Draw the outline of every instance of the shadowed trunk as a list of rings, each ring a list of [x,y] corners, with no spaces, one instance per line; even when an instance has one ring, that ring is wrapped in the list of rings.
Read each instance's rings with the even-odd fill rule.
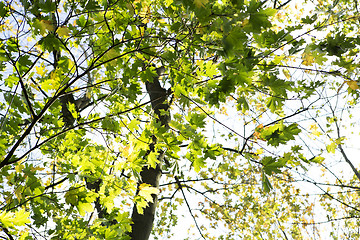
[[[152,82],[146,82],[146,88],[151,100],[152,108],[156,116],[157,120],[161,122],[161,126],[167,127],[170,117],[169,109],[169,105],[166,101],[168,95],[168,91],[161,87],[159,80],[160,75],[164,72],[164,68],[163,67],[156,69],[157,75],[158,76],[154,77]],[[153,193],[153,203],[149,202],[147,207],[144,210],[144,214],[139,214],[137,211],[136,206],[133,207],[132,219],[133,223],[132,225],[131,240],[146,240],[149,238],[153,225],[156,207],[157,205],[157,196]],[[155,169],[144,166],[140,174],[141,176],[141,183],[145,183],[149,184],[154,187],[158,188],[161,175],[161,165],[165,154],[161,151],[162,152],[158,152],[158,158],[160,162]],[[148,154],[155,149],[156,139],[154,135],[152,141],[152,142],[149,146]],[[166,114],[163,114],[165,110]]]

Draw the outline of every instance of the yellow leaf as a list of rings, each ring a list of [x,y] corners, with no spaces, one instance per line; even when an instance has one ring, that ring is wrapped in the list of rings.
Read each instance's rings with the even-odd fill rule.
[[[162,24],[166,23],[166,20],[162,18],[163,19],[157,19],[157,23],[158,22]]]
[[[290,80],[291,76],[288,69],[283,69],[283,73],[288,80],[289,78]]]
[[[359,89],[359,85],[358,85],[357,81],[351,80],[350,81],[346,81],[346,82],[350,88],[354,90]]]
[[[201,7],[205,7],[205,4],[209,3],[208,2],[208,0],[194,0],[194,3],[196,7],[200,8]]]
[[[314,58],[312,54],[310,53],[312,52],[304,52],[302,56],[303,62],[304,65],[307,66],[311,66],[314,62]]]
[[[151,186],[151,185],[143,183],[139,187],[139,196],[143,197],[147,202],[153,202],[153,197],[150,195],[154,194],[158,194],[159,193],[159,189],[156,188]]]
[[[20,231],[20,235],[19,233],[20,237],[19,240],[22,240],[29,239],[27,238],[29,234],[28,230],[23,230],[25,231]]]
[[[12,217],[13,217],[13,213],[4,211],[1,213],[0,214],[0,221],[3,226],[7,228],[8,227],[9,227],[13,226]]]
[[[60,37],[68,37],[70,33],[70,29],[69,31],[68,27],[64,26],[65,27],[61,27],[57,29],[57,32]]]
[[[80,215],[83,216],[84,216],[86,212],[90,212],[94,211],[94,209],[91,203],[85,202],[79,202],[78,206],[77,204],[77,208],[78,210]]]
[[[39,66],[35,66],[36,69],[36,73],[42,76],[44,76],[44,74],[48,71],[44,68],[46,67],[42,64]]]
[[[25,212],[25,209],[22,209],[14,213],[12,212],[8,212],[4,211],[0,213],[0,220],[1,224],[5,227],[22,226],[26,224],[26,223],[30,223],[30,220],[28,219],[30,215],[30,213],[29,212]]]
[[[150,8],[149,6],[145,5],[141,10],[139,13],[139,15],[142,19],[142,22],[146,24],[147,23],[149,22],[149,18],[151,17],[151,13]]]
[[[105,208],[106,206],[106,210],[109,214],[110,213],[114,206],[114,197],[112,196],[107,196],[109,197],[105,197],[103,200],[103,204]]]
[[[144,208],[148,206],[148,204],[145,200],[140,197],[138,197],[137,201],[136,199],[136,204],[137,212],[142,215],[144,212]]]
[[[22,226],[26,224],[26,223],[30,223],[30,220],[28,219],[30,215],[30,212],[25,212],[25,209],[23,209],[19,210],[19,211],[15,213],[15,216],[13,220],[14,224],[18,226]]]
[[[15,166],[16,173],[17,172],[19,173],[22,172],[22,170],[23,170],[25,166],[21,164],[19,164]]]
[[[321,134],[321,132],[317,130],[319,129],[317,125],[318,124],[311,124],[310,126],[310,130],[312,130],[311,133],[312,134],[316,136],[320,136]]]
[[[249,23],[249,19],[247,18],[243,20],[241,26],[244,27],[248,25]]]
[[[260,149],[257,149],[255,153],[256,155],[260,155],[260,154],[264,153],[264,151],[261,147]]]
[[[22,187],[18,187],[15,191],[15,194],[18,200],[21,201],[22,197],[23,190]]]

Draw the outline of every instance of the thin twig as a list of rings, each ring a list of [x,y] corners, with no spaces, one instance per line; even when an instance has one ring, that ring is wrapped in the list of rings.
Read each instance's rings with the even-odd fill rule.
[[[193,214],[191,209],[184,192],[182,188],[182,186],[180,182],[178,177],[176,176],[175,175],[175,179],[180,190],[183,196],[185,202],[189,211],[189,212],[193,219],[197,228],[199,233],[203,239],[206,239],[202,233],[201,229],[200,228],[194,215]]]

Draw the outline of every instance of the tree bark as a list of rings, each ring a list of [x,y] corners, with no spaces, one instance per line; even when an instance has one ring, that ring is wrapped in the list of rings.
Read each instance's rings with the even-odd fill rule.
[[[156,68],[157,75],[158,76],[154,77],[152,82],[146,82],[146,88],[148,93],[150,97],[152,108],[158,121],[160,121],[162,127],[167,127],[170,119],[169,105],[166,101],[168,95],[168,91],[161,87],[159,80],[160,75],[164,72],[164,67]],[[132,231],[130,235],[132,240],[147,240],[152,232],[153,225],[157,203],[157,196],[153,193],[153,203],[149,202],[147,207],[144,210],[144,214],[138,214],[136,206],[133,207],[132,220],[133,222],[132,227]],[[144,166],[140,174],[141,176],[141,183],[146,183],[156,188],[158,188],[161,175],[161,165],[165,154],[161,150],[158,154],[158,160],[161,162],[154,168]],[[148,155],[151,151],[155,151],[156,138],[153,136],[152,142],[149,146]]]

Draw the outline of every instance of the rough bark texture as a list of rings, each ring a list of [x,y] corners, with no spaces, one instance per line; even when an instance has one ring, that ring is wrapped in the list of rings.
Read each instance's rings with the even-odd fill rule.
[[[157,75],[152,82],[146,82],[146,88],[149,95],[152,104],[152,108],[156,116],[157,120],[161,122],[161,126],[168,126],[169,118],[170,115],[169,110],[169,106],[166,100],[168,96],[168,92],[163,88],[161,86],[159,80],[160,75],[164,72],[164,68],[162,67],[157,69]],[[146,240],[149,238],[153,225],[156,207],[157,205],[157,196],[153,194],[153,203],[149,203],[148,207],[144,208],[144,214],[142,215],[137,212],[136,206],[134,206],[132,215],[132,219],[133,223],[132,225],[131,240]],[[152,186],[157,188],[159,186],[159,182],[161,175],[161,164],[163,160],[164,156],[164,152],[159,152],[158,158],[160,162],[155,169],[145,166],[140,174],[141,176],[141,183],[146,183]],[[155,149],[156,139],[157,138],[153,137],[152,142],[149,146],[149,153]]]

